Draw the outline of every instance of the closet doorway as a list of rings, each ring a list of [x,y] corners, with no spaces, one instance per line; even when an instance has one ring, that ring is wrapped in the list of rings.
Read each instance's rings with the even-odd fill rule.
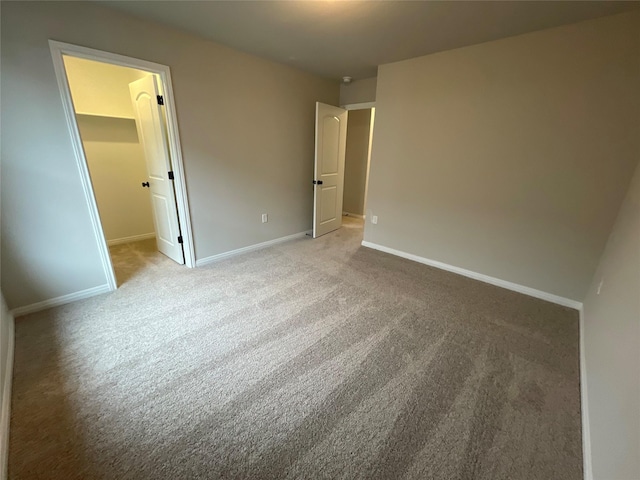
[[[94,225],[110,286],[115,290],[116,282],[108,247],[116,245],[154,239],[157,250],[177,263],[194,266],[193,249],[182,163],[179,153],[178,139],[167,67],[52,41],[51,48],[72,138],[76,147],[79,168],[84,180],[88,206],[93,215]]]

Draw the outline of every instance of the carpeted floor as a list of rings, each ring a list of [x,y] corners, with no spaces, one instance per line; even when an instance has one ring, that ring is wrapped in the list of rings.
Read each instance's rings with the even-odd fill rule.
[[[338,479],[582,479],[577,312],[359,246],[361,231],[359,222],[348,219],[344,228],[318,239],[304,238],[193,270],[178,266],[156,252],[148,241],[113,248],[119,288],[116,292],[17,319],[9,472],[11,479]]]

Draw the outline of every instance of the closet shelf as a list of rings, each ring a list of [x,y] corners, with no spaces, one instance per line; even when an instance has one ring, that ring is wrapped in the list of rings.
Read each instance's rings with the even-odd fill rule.
[[[126,116],[109,115],[96,113],[86,112],[76,112],[76,116],[81,116],[100,117],[104,118],[122,120],[128,120],[135,121],[134,117]]]

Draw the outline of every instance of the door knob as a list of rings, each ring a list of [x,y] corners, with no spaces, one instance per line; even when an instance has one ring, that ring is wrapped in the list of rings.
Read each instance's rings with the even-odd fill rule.
[[[150,187],[150,185],[148,181],[146,182],[142,182],[142,187]]]

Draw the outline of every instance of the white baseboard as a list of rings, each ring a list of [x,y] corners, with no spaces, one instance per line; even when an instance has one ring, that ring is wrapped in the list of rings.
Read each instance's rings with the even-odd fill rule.
[[[0,428],[0,479],[4,480],[8,478],[8,461],[9,439],[10,416],[11,400],[11,391],[13,375],[13,368],[15,341],[15,326],[13,317],[9,312],[9,318],[6,320],[9,322],[6,357],[6,368],[4,380],[4,384],[0,386],[2,389],[1,393]]]
[[[580,381],[581,403],[582,442],[583,450],[583,476],[584,480],[593,480],[592,459],[591,452],[590,431],[588,403],[587,384],[586,362],[585,351],[584,326],[584,309],[580,307],[579,316],[579,327],[580,331],[579,335],[580,363]]]
[[[507,281],[447,264],[439,261],[429,259],[366,241],[362,241],[363,246],[394,255],[464,276],[510,290],[557,304],[579,310],[582,306],[582,303],[577,301]]]
[[[196,260],[196,267],[200,267],[218,261],[231,257],[261,249],[274,245],[296,239],[306,237],[309,233],[309,231],[305,231],[271,240],[257,244],[211,256]]]
[[[90,288],[85,290],[49,299],[43,301],[13,309],[11,312],[14,318],[25,314],[32,313],[54,307],[95,296],[101,294],[110,292],[111,290],[108,284],[106,284],[99,286]]]
[[[108,246],[120,245],[121,244],[128,243],[145,240],[155,238],[156,236],[155,231],[150,233],[137,235],[109,240],[107,242]]]
[[[343,216],[347,216],[359,218],[364,219],[365,217],[365,215],[352,213],[343,211],[342,214]]]

